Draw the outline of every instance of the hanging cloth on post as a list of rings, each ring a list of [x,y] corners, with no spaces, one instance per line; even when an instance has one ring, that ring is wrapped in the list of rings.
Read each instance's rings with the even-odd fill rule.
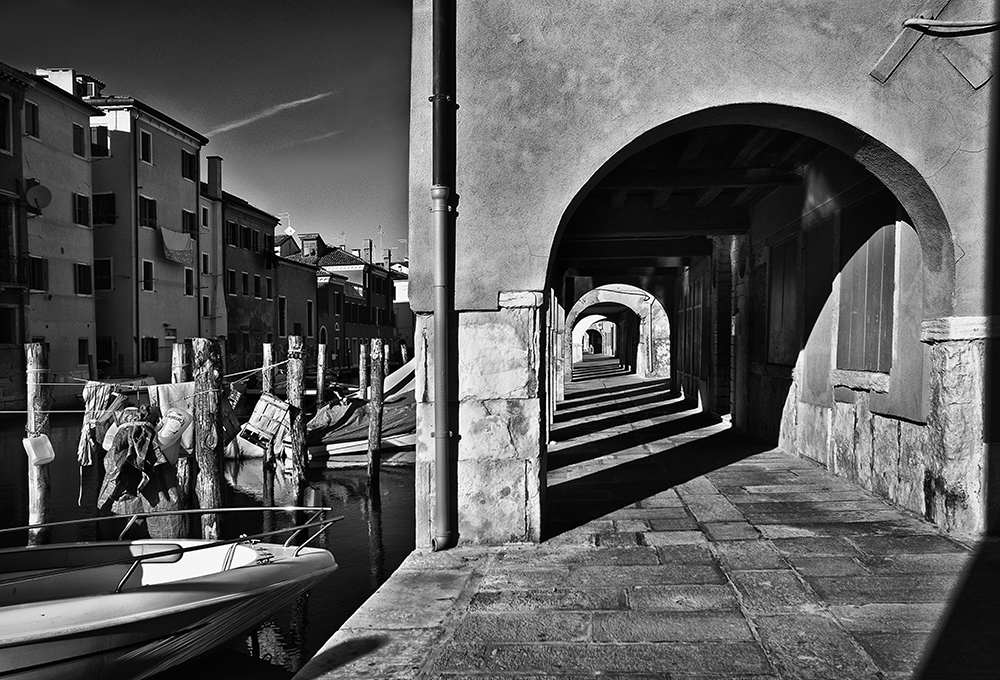
[[[95,447],[100,446],[101,441],[108,426],[107,419],[103,417],[113,396],[114,385],[93,381],[89,381],[84,385],[83,394],[85,411],[82,428],[77,450],[79,465],[84,466],[93,465],[94,461],[93,455]]]
[[[160,226],[160,231],[164,245],[164,256],[168,259],[172,261],[188,265],[194,264],[194,241],[192,237],[185,233],[172,231]]]

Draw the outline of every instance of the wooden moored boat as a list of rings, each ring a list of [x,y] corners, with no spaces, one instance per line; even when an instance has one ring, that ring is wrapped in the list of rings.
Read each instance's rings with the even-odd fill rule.
[[[0,678],[141,679],[192,659],[258,624],[338,568],[330,552],[306,545],[337,518],[308,522],[299,526],[232,540],[160,539],[62,544],[0,550]],[[299,545],[292,545],[293,535],[284,544],[260,542],[259,538],[312,529],[313,533]],[[330,508],[285,508],[268,509],[326,511]],[[135,517],[146,517],[171,513],[147,513]]]

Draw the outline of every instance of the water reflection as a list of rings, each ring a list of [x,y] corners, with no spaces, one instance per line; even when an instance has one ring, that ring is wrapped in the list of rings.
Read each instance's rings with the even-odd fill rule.
[[[413,468],[382,468],[378,489],[371,493],[365,469],[310,471],[309,483],[321,493],[321,503],[334,508],[333,515],[343,514],[345,519],[331,526],[316,543],[332,552],[340,568],[312,590],[255,630],[225,646],[222,650],[155,677],[159,680],[178,678],[195,680],[237,677],[248,679],[290,678],[397,567],[414,546],[414,499]],[[69,416],[53,416],[50,435],[58,458],[49,466],[52,479],[51,520],[77,519],[84,515],[78,503],[81,470],[76,462],[76,447],[80,430],[80,419]],[[5,472],[0,478],[0,526],[17,526],[26,523],[27,460],[21,443],[25,425],[16,419],[0,420],[0,462]],[[223,498],[227,506],[264,504],[264,473],[261,460],[227,461],[224,469],[227,485]],[[227,518],[226,536],[261,532],[263,525],[262,512]],[[275,505],[295,504],[294,480],[279,470],[275,476]],[[53,532],[52,541],[85,540],[73,528]],[[292,518],[280,514],[274,519],[278,527],[290,525]]]

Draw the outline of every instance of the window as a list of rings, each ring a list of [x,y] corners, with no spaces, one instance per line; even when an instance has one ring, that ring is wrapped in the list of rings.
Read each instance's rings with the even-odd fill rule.
[[[78,338],[78,366],[84,366],[89,364],[89,338]]]
[[[93,218],[94,224],[114,224],[116,221],[116,202],[114,193],[93,194]]]
[[[189,180],[196,181],[198,176],[198,167],[197,156],[185,150],[181,150],[181,163],[182,177]]]
[[[139,222],[141,226],[154,229],[157,225],[157,216],[156,201],[141,195],[139,198]]]
[[[193,297],[195,294],[194,287],[195,289],[194,280],[194,270],[190,268],[184,267],[184,291],[185,296]]]
[[[201,253],[201,272],[204,274],[210,274],[210,259],[208,253]]]
[[[314,300],[306,300],[306,311],[307,337],[313,337],[314,333],[314,323],[313,319],[314,311]]]
[[[91,128],[90,132],[91,142],[91,157],[106,157],[110,155],[109,133],[107,126],[96,126]]]
[[[177,332],[176,327],[166,326],[164,328],[164,337],[165,341],[170,342],[175,342],[177,338]]]
[[[48,280],[48,260],[40,257],[29,256],[29,286],[30,290],[47,291],[49,287]]]
[[[227,272],[227,293],[232,296],[236,296],[236,271],[230,268]]]
[[[265,284],[266,298],[269,300],[273,300],[273,282],[271,277],[265,277]]]
[[[89,196],[73,193],[74,222],[79,225],[86,226],[90,226],[90,200]]]
[[[140,360],[143,362],[155,362],[159,360],[159,351],[158,338],[150,336],[146,336],[141,339],[141,355]]]
[[[195,213],[187,210],[182,210],[182,232],[194,236],[198,235],[198,229],[196,221],[197,217]]]
[[[254,284],[253,288],[254,292],[254,298],[261,299],[262,295],[261,280],[261,276],[258,274],[254,274]]]
[[[274,235],[271,233],[264,233],[264,244],[265,252],[270,253],[274,253]]]
[[[153,262],[149,260],[142,260],[142,270],[141,289],[144,291],[154,291],[154,273]]]
[[[252,230],[251,235],[251,248],[254,252],[258,252],[260,250],[259,233],[257,230]]]
[[[841,270],[840,309],[837,348],[837,369],[889,373],[892,363],[893,324],[894,320],[893,300],[895,291],[896,204],[891,195],[886,192],[872,196],[844,209],[841,213]]]
[[[202,226],[207,227],[209,226],[209,211],[207,207],[202,207],[201,212]]]
[[[93,283],[92,266],[84,263],[74,263],[75,285],[75,293],[78,295],[93,295]]]
[[[10,97],[0,94],[0,151],[10,153],[13,149],[13,144],[12,137],[13,131],[12,108],[12,101]]]
[[[342,315],[342,309],[343,297],[341,292],[335,291],[333,295],[334,297],[334,314],[338,316]]]
[[[233,221],[227,221],[226,226],[226,238],[227,244],[235,247],[239,245],[239,225]]]
[[[147,163],[152,164],[152,138],[150,133],[140,129],[140,160]]]
[[[202,295],[201,300],[201,316],[207,318],[211,316],[210,311],[210,297],[206,295]]]
[[[278,331],[279,337],[285,337],[287,334],[287,317],[286,298],[283,296],[278,296],[278,324],[279,326]]]
[[[100,258],[94,260],[94,286],[95,290],[111,290],[113,287],[113,278],[112,259],[108,258]]]
[[[293,322],[293,334],[297,336],[302,336],[302,324],[299,322]]]
[[[29,136],[35,138],[39,138],[40,134],[39,123],[39,112],[37,104],[29,101],[25,101],[24,110],[24,133]]]
[[[250,354],[251,350],[250,343],[250,333],[246,331],[241,333],[242,345],[242,352],[245,354]]]
[[[248,296],[250,293],[249,274],[245,271],[241,273],[242,293],[244,296]]]
[[[86,157],[86,148],[84,128],[76,124],[72,124],[73,150],[74,155],[82,157]]]
[[[251,244],[251,236],[250,238],[251,231],[249,227],[244,225],[240,225],[240,247],[244,249],[249,249]]]

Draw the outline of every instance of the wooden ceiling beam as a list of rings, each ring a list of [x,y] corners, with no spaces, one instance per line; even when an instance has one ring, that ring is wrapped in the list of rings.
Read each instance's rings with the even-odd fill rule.
[[[654,170],[621,170],[610,175],[598,185],[600,189],[631,190],[699,189],[721,190],[727,188],[741,188],[753,186],[789,186],[800,185],[803,181],[802,171],[795,169],[768,168],[724,168],[720,169]]]
[[[577,210],[571,219],[566,233],[569,238],[592,236],[622,238],[636,238],[679,235],[721,235],[746,233],[749,228],[749,215],[748,210],[729,208],[645,209],[615,209],[590,205],[586,200]]]
[[[702,236],[677,238],[648,238],[632,239],[619,237],[615,238],[563,239],[556,253],[557,259],[586,259],[591,260],[659,256],[698,256],[712,254],[712,241]]]

